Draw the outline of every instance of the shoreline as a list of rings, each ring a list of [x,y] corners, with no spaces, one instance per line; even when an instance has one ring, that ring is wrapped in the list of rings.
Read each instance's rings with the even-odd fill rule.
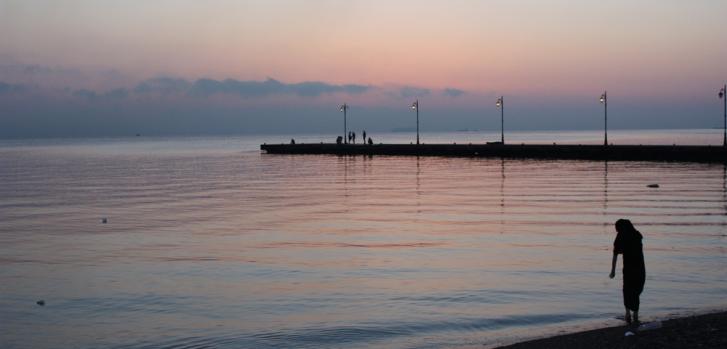
[[[639,331],[635,325],[624,325],[600,328],[571,333],[554,335],[549,337],[537,338],[502,346],[496,346],[495,349],[524,349],[547,348],[677,348],[727,348],[727,310],[715,310],[711,312],[672,318],[656,319],[642,324],[660,323],[660,328]],[[627,331],[634,334],[626,336]]]

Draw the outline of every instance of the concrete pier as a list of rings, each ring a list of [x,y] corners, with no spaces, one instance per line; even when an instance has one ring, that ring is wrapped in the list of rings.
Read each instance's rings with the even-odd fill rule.
[[[594,160],[632,161],[663,161],[717,163],[727,163],[727,149],[720,146],[613,145],[605,146],[601,145],[509,144],[378,144],[371,145],[351,144],[313,143],[311,144],[264,144],[260,146],[261,150],[269,154],[328,154],[341,155],[438,156],[465,157],[489,157],[523,159],[571,159]]]

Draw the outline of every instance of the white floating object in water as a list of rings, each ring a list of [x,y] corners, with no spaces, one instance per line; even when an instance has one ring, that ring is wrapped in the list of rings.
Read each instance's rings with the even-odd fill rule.
[[[636,334],[630,331],[626,331],[628,332],[625,332],[625,337],[633,336]]]

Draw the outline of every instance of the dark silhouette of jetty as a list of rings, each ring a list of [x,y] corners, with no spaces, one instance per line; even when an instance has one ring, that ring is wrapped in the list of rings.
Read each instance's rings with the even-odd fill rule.
[[[430,156],[461,157],[487,157],[504,158],[605,160],[622,161],[669,161],[684,162],[725,163],[727,159],[727,148],[722,146],[666,145],[588,145],[504,144],[355,144],[314,143],[310,144],[264,144],[259,147],[268,154],[324,154],[345,155]]]

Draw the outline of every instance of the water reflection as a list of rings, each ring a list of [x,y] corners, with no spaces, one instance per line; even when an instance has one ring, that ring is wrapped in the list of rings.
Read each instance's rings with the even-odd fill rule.
[[[727,216],[727,162],[723,164],[722,170],[723,168],[722,175],[722,202],[724,206],[724,215]],[[724,242],[727,238],[727,225],[722,225],[722,237],[720,240]]]
[[[348,191],[349,185],[349,168],[352,156],[343,155],[337,157],[339,161],[339,164],[342,164],[343,170],[343,190],[344,198],[346,198],[344,205],[348,211],[349,205],[349,189]]]
[[[373,160],[374,159],[373,155],[363,155],[364,169],[364,174],[369,176],[372,172]]]
[[[415,190],[416,196],[416,200],[417,214],[421,214],[421,187],[420,178],[421,174],[420,161],[420,157],[416,155],[416,176],[415,174],[416,181]]]
[[[604,234],[608,234],[613,230],[612,226],[613,222],[611,222],[607,219],[608,215],[608,161],[604,161],[603,166],[603,210],[602,210]]]
[[[500,234],[503,234],[505,230],[505,178],[506,180],[505,158],[501,158],[500,161],[500,213],[499,211],[500,217]]]
[[[339,346],[383,348],[481,346],[505,337],[528,336],[555,325],[569,330],[588,321],[608,322],[620,312],[620,284],[605,281],[603,251],[611,244],[612,217],[630,217],[645,230],[650,281],[642,303],[644,318],[722,304],[727,285],[724,276],[724,230],[727,225],[727,168],[692,164],[395,157],[272,156],[234,151],[179,152],[174,149],[150,155],[138,146],[96,156],[94,146],[79,152],[43,151],[4,152],[0,158],[0,305],[0,343],[24,343],[26,347],[122,348],[203,346],[272,348],[281,346],[307,348]],[[645,188],[657,178],[662,187],[659,191]],[[101,212],[110,216],[109,224],[98,223]],[[49,302],[43,309],[34,304],[39,298]]]

